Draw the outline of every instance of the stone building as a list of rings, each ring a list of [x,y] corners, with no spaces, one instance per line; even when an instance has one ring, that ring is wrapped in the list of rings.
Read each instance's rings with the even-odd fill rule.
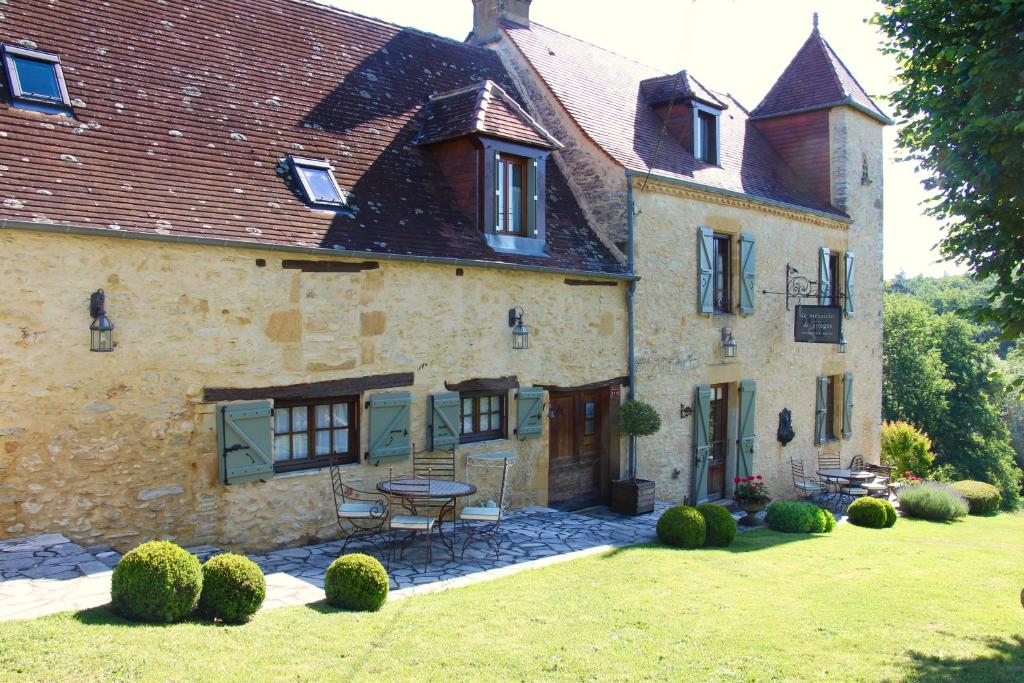
[[[815,15],[812,33],[763,100],[753,111],[684,70],[668,74],[530,21],[530,0],[474,0],[475,26],[469,41],[495,50],[528,100],[528,110],[566,146],[556,158],[596,230],[624,256],[640,279],[635,284],[634,392],[657,408],[664,425],[658,434],[640,441],[638,475],[656,482],[658,497],[695,502],[729,498],[735,477],[762,474],[775,496],[792,496],[791,459],[803,460],[810,470],[821,450],[877,461],[881,410],[882,202],[882,127],[892,122],[865,92],[820,33]],[[833,343],[796,343],[796,304],[824,305]],[[781,410],[790,409],[796,438],[785,447],[776,438]],[[784,295],[789,286],[814,296],[795,300]]]
[[[811,458],[819,447],[872,458],[877,451],[881,364],[881,127],[887,120],[815,30],[761,105],[752,112],[684,72],[666,75],[529,21],[529,1],[474,0],[474,33],[465,44],[301,0],[23,3],[11,0],[0,23],[4,75],[0,87],[0,278],[6,290],[0,318],[0,538],[56,530],[75,540],[129,547],[153,537],[255,550],[338,535],[327,466],[333,457],[351,484],[368,490],[425,451],[453,449],[460,477],[469,454],[514,451],[510,503],[577,507],[608,501],[612,481],[628,474],[628,450],[616,431],[618,408],[630,390],[656,407],[665,427],[639,445],[638,475],[655,481],[659,497],[675,501],[729,498],[733,473],[762,472],[780,498],[789,494],[789,457]],[[794,312],[778,294],[788,286],[786,264],[833,286],[816,302],[840,312],[847,345],[794,343]],[[784,449],[776,440],[777,412],[791,408],[797,438]],[[481,482],[481,498],[493,496],[493,483]]]

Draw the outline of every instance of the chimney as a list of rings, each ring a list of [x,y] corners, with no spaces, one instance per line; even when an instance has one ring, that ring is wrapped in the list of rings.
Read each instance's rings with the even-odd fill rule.
[[[473,28],[469,41],[475,44],[479,45],[494,41],[499,38],[499,22],[503,20],[529,27],[529,11],[532,0],[473,0],[474,11]]]

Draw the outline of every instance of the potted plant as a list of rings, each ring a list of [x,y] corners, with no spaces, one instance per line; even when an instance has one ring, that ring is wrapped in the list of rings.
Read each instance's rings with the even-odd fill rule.
[[[760,523],[756,514],[763,510],[771,500],[761,474],[743,478],[737,477],[733,480],[735,485],[733,496],[734,501],[746,512],[746,516],[740,519],[739,523],[746,526],[755,526]]]
[[[636,437],[651,435],[659,431],[661,424],[660,418],[652,406],[642,401],[630,400],[624,403],[620,410],[619,433],[630,437],[628,477],[612,482],[612,491],[611,508],[613,512],[632,515],[653,513],[655,497],[655,481],[636,479]]]

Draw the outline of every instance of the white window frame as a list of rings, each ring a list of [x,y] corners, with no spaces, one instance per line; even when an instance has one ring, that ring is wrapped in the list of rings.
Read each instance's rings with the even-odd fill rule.
[[[11,92],[12,101],[52,107],[70,108],[70,99],[66,85],[60,60],[57,54],[6,44],[2,44],[4,66]],[[60,95],[60,100],[34,95],[23,90],[15,61],[15,57],[47,63],[52,66]]]
[[[293,173],[299,184],[308,203],[313,206],[336,207],[347,207],[347,194],[339,186],[333,172],[334,168],[328,160],[292,156],[288,158],[292,166]],[[305,176],[300,172],[300,168],[314,169],[326,171],[328,177],[339,199],[335,201],[316,198]]]
[[[693,113],[694,157],[709,164],[719,166],[721,165],[720,137],[721,123],[721,112],[715,108],[703,105],[701,103],[693,101]],[[715,120],[715,138],[713,142],[713,147],[715,155],[715,161],[711,162],[697,155],[702,147],[700,119],[700,113],[704,113],[713,116]]]

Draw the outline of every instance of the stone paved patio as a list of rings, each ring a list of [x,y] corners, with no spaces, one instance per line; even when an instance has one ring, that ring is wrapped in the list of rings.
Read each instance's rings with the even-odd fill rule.
[[[432,563],[425,568],[425,544],[421,540],[407,548],[404,560],[393,562],[391,569],[392,598],[400,598],[415,593],[444,589],[631,544],[654,540],[657,520],[670,503],[658,502],[653,513],[636,517],[621,516],[602,508],[570,513],[536,506],[510,512],[503,521],[499,557],[482,544],[468,548],[464,558],[453,558],[435,538]],[[108,604],[111,571],[121,555],[108,546],[83,547],[56,533],[0,541],[0,620],[35,617],[60,611],[81,609]],[[264,609],[322,601],[326,567],[341,554],[341,540],[302,547],[282,549],[250,557],[260,565],[267,577],[268,591]],[[187,548],[203,561],[223,551],[213,545]],[[369,552],[383,560],[382,551],[367,543],[351,543],[347,552]],[[451,522],[445,524],[445,532],[451,534]]]

